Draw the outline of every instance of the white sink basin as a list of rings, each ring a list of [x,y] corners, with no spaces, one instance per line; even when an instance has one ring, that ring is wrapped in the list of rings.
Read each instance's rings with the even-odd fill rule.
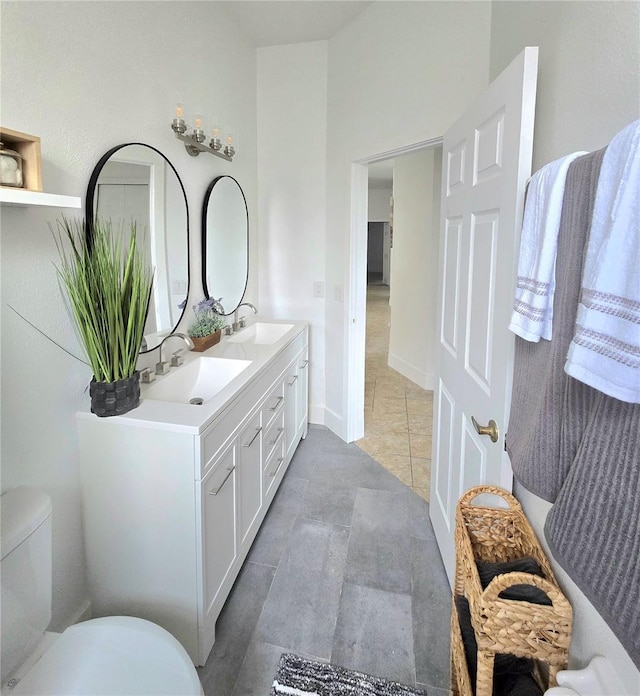
[[[258,345],[270,345],[276,342],[290,330],[293,328],[293,324],[280,324],[260,322],[256,322],[250,326],[231,336],[228,340],[229,342],[244,343],[250,343]]]
[[[142,397],[147,399],[199,405],[205,403],[217,394],[245,369],[251,364],[251,360],[229,359],[203,356],[177,369],[171,374],[157,378],[155,382],[148,386],[142,385]]]

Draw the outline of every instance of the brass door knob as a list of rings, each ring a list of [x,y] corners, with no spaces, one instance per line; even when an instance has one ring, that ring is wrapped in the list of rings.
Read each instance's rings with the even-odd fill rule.
[[[490,420],[487,426],[481,426],[472,415],[471,420],[477,433],[480,435],[488,435],[494,443],[498,441],[499,433],[498,426],[494,420]]]

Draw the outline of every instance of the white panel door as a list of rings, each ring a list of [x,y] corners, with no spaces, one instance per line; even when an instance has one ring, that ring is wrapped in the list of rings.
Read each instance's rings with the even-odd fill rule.
[[[471,486],[487,483],[511,489],[513,475],[503,441],[509,409],[514,339],[507,329],[513,301],[525,187],[531,168],[538,48],[526,48],[444,136],[443,152],[438,316],[437,323],[438,375],[434,404],[434,448],[432,460],[430,515],[449,579],[453,582],[454,562],[453,530],[456,504],[461,494]],[[480,435],[473,419],[481,429],[494,422],[496,433]]]

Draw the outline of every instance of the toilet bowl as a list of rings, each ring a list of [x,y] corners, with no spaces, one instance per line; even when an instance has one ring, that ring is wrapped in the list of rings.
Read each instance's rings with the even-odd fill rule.
[[[139,694],[162,695],[203,696],[196,670],[185,649],[168,631],[147,620],[121,616],[99,618],[72,625],[61,634],[45,632],[51,618],[51,502],[48,496],[38,489],[18,487],[0,496],[1,519],[2,645],[2,696],[37,696],[42,694],[132,696]]]

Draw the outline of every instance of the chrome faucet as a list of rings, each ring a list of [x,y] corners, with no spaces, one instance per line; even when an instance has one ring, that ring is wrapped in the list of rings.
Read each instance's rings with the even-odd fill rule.
[[[232,325],[232,329],[235,333],[239,328],[244,328],[244,321],[245,317],[238,319],[238,314],[240,307],[245,306],[249,307],[253,312],[255,314],[257,314],[257,309],[252,303],[246,302],[238,305],[238,306],[234,312],[234,319]]]
[[[158,375],[166,374],[170,370],[171,366],[179,366],[182,362],[181,351],[179,350],[174,353],[171,359],[171,363],[168,361],[163,361],[163,347],[166,341],[172,338],[179,338],[184,341],[189,350],[193,349],[194,345],[190,337],[186,334],[179,332],[178,332],[167,335],[162,341],[159,347],[159,360],[155,367],[155,373]]]

